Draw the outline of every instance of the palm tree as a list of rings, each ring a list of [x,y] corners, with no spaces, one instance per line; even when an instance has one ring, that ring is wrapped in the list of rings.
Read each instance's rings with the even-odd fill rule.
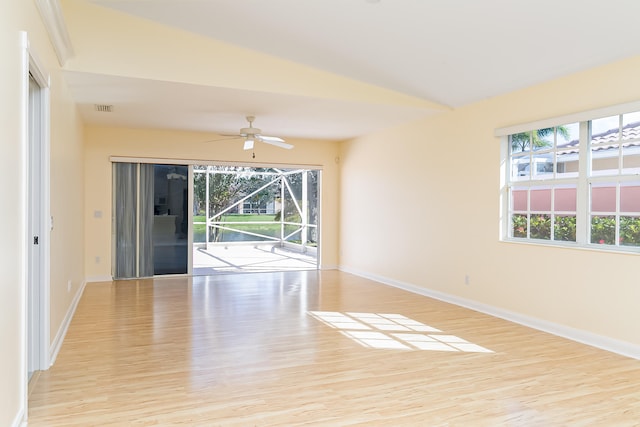
[[[557,129],[558,134],[563,136],[567,140],[570,136],[569,130],[564,126],[557,126],[559,127],[544,128],[533,131],[524,132],[511,135],[512,152],[519,152],[526,151],[529,147],[533,147],[534,150],[537,149],[549,147],[553,144],[546,139],[546,138],[553,135],[554,130]]]

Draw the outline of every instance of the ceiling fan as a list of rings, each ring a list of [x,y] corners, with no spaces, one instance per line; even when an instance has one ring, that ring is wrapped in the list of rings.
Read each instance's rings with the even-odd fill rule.
[[[243,128],[242,127],[237,135],[224,135],[232,137],[227,139],[244,138],[244,150],[253,150],[255,141],[259,141],[282,148],[288,149],[292,149],[293,145],[284,142],[282,138],[271,136],[262,135],[261,129],[253,127],[254,116],[247,116],[246,118],[250,126]]]

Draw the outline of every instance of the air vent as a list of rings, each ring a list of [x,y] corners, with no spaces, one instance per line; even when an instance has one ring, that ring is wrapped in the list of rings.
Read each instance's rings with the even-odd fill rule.
[[[113,111],[113,105],[95,104],[95,110],[98,112],[105,112],[109,113]]]

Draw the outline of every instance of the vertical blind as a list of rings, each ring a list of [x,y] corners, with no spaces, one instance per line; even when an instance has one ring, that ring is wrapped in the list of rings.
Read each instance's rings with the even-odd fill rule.
[[[124,279],[148,277],[165,274],[188,274],[189,245],[188,232],[189,213],[188,208],[189,166],[181,165],[113,161],[113,259],[112,274],[115,279]]]
[[[145,277],[153,276],[154,272],[153,257],[153,240],[152,236],[153,220],[154,170],[153,164],[125,163],[113,162],[115,221],[115,258],[113,276],[118,279]]]

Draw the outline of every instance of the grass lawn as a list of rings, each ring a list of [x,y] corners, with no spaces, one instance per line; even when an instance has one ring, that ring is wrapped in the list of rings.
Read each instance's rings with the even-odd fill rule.
[[[267,221],[274,221],[275,214],[231,214],[227,215],[223,215],[221,221],[226,222],[244,222]],[[194,216],[193,219],[194,222],[205,222],[205,218],[204,214],[199,216]]]
[[[272,224],[229,224],[228,227],[238,230],[246,231],[274,237],[280,236],[280,223],[274,223]],[[230,214],[222,216],[221,222],[263,222],[274,221],[275,214]],[[206,224],[193,224],[194,238],[194,242],[205,242]],[[193,216],[193,222],[205,222],[205,216]],[[236,235],[241,233],[236,233],[225,230],[222,230],[221,233],[226,234],[232,234]]]

